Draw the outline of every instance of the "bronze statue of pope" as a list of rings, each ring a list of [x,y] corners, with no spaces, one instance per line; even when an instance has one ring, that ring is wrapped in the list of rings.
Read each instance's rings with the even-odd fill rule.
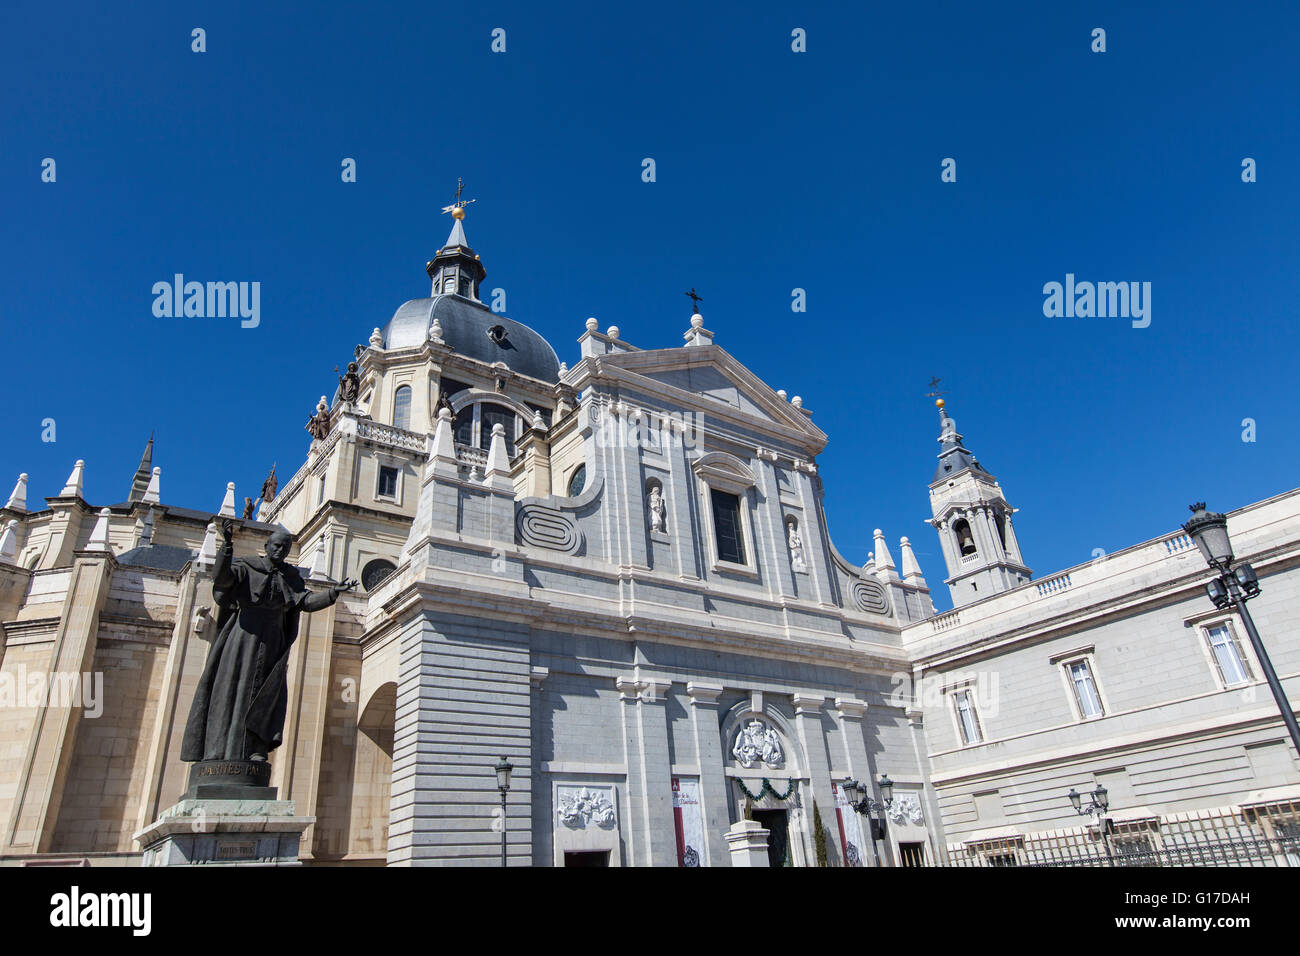
[[[282,741],[287,702],[287,667],[289,651],[297,635],[300,615],[329,607],[358,582],[347,580],[322,592],[309,591],[298,570],[285,562],[294,540],[283,528],[272,533],[265,546],[264,555],[235,560],[232,553],[233,522],[224,520],[221,529],[223,539],[214,568],[213,597],[218,608],[217,629],[191,709],[182,742],[181,759],[187,762],[218,760],[263,762]]]

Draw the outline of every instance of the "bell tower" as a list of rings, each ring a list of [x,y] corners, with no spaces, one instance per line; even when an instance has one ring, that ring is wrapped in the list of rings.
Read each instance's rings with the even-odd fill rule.
[[[997,481],[962,444],[963,436],[957,432],[954,420],[945,412],[945,399],[939,398],[935,403],[941,418],[940,452],[936,473],[930,485],[930,497],[933,517],[929,522],[938,532],[949,575],[945,583],[949,586],[955,608],[1019,586],[1032,578],[1032,571],[1025,565],[1013,527],[1012,515],[1017,511],[1007,501]]]

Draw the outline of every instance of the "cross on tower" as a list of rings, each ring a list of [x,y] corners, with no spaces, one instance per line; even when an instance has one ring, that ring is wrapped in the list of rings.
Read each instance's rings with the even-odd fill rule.
[[[929,384],[930,391],[926,393],[926,397],[937,398],[946,394],[947,393],[938,389],[941,379],[933,376]]]
[[[698,313],[698,303],[703,299],[697,295],[693,286],[692,289],[687,293],[684,294],[693,300],[693,313]]]
[[[455,218],[463,218],[463,211],[459,217],[456,215],[456,211],[465,209],[464,207],[478,200],[475,199],[467,200],[461,200],[464,185],[463,178],[458,177],[458,186],[455,195],[455,201],[451,204],[442,208],[442,213],[446,213],[451,212]]]

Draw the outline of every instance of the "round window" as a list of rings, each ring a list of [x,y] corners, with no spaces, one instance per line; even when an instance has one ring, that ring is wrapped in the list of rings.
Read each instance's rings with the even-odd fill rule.
[[[384,559],[376,559],[367,563],[361,571],[361,584],[367,592],[371,591],[380,585],[397,567],[391,562]]]
[[[586,471],[585,464],[580,466],[571,474],[567,493],[569,497],[574,497],[578,495],[583,491],[586,481]]]

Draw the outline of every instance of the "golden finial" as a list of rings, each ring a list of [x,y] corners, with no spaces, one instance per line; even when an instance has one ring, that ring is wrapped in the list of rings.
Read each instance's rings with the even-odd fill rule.
[[[944,408],[946,404],[944,399],[940,398],[936,400],[935,404],[937,408],[942,409]]]

